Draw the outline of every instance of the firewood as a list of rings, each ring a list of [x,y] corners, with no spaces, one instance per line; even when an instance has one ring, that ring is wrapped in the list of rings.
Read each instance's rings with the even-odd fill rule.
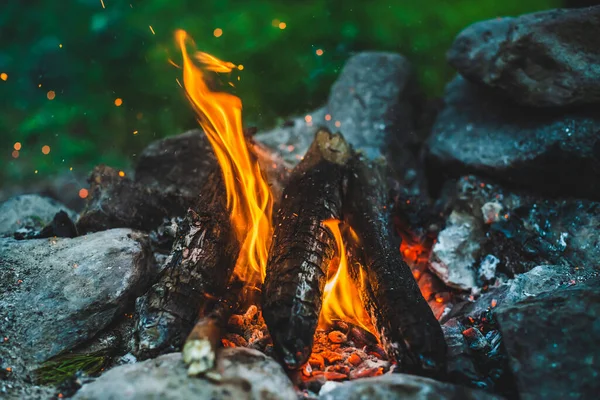
[[[344,220],[355,230],[359,244],[352,246],[347,246],[350,258],[357,257],[363,271],[356,271],[357,263],[349,260],[350,270],[359,288],[363,302],[372,319],[389,354],[397,360],[403,371],[417,374],[436,375],[445,370],[446,346],[440,325],[422,295],[409,267],[403,260],[399,251],[400,239],[395,237],[390,212],[387,189],[383,175],[377,166],[355,157],[349,163],[351,172],[348,179],[348,185],[344,200]]]
[[[188,368],[188,375],[194,376],[206,373],[210,371],[214,368],[217,354],[222,334],[233,311],[237,309],[242,282],[236,280],[234,283],[230,284],[225,293],[212,308],[212,309],[200,318],[188,336],[183,347],[182,354],[184,362]]]
[[[226,289],[231,277],[238,255],[240,246],[234,234],[226,204],[226,194],[221,171],[215,170],[209,176],[201,191],[196,206],[189,210],[185,220],[178,230],[177,237],[158,282],[142,297],[136,301],[137,321],[137,355],[143,358],[178,349],[194,325],[201,309],[208,299],[218,299]]]
[[[275,228],[267,266],[267,272],[263,290],[263,315],[274,343],[274,348],[286,367],[290,369],[300,368],[309,358],[322,303],[322,294],[326,282],[327,270],[336,250],[335,238],[322,223],[329,219],[340,219],[341,215],[343,181],[351,151],[350,147],[340,134],[333,134],[323,129],[318,131],[312,144],[305,157],[292,172],[282,197],[275,221]]]

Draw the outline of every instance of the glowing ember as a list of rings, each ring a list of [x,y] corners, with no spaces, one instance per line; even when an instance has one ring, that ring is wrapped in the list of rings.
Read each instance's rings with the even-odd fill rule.
[[[81,188],[79,192],[79,197],[83,199],[87,198],[89,193],[88,194],[88,190],[84,188]]]
[[[340,229],[338,220],[328,220],[323,223],[332,233],[336,239],[337,253],[340,259],[334,259],[329,268],[329,274],[327,283],[324,290],[323,303],[319,323],[319,329],[325,329],[333,324],[335,320],[341,320],[359,326],[378,337],[377,333],[372,323],[370,318],[363,305],[357,288],[350,276],[345,246]],[[360,280],[365,279],[362,270],[359,265]]]
[[[284,22],[280,22],[278,26],[281,30],[284,30],[287,26],[288,25]]]
[[[8,77],[8,74],[3,72],[3,73],[0,74],[0,79],[3,81],[7,81]]]
[[[47,97],[49,100],[53,100],[54,99],[56,95],[54,91],[53,92],[52,90],[47,92]]]
[[[42,153],[45,155],[49,154],[51,150],[50,146],[46,145],[45,144],[42,148]]]
[[[258,164],[249,151],[242,128],[241,101],[238,97],[224,92],[217,92],[209,89],[205,80],[205,71],[220,73],[229,73],[238,66],[230,62],[224,62],[207,53],[197,52],[192,55],[188,53],[186,45],[192,43],[191,39],[185,31],[179,29],[175,35],[183,56],[183,83],[189,100],[198,115],[200,124],[206,133],[221,167],[227,192],[227,203],[231,213],[231,221],[237,237],[242,246],[234,273],[249,285],[258,285],[264,280],[269,246],[272,234],[271,218],[272,212],[272,196],[268,185],[262,174]],[[194,59],[202,65],[202,70],[194,63]]]
[[[123,100],[120,98],[116,98],[114,102],[115,106],[119,107],[120,106],[123,104]]]
[[[217,28],[213,31],[213,35],[218,38],[222,36],[223,32],[223,30],[219,28]]]
[[[316,51],[316,55],[318,56],[322,56],[324,53],[325,52],[321,49],[317,49]]]
[[[16,142],[13,147],[15,151],[16,149],[17,151],[21,150],[22,146],[20,142]]]

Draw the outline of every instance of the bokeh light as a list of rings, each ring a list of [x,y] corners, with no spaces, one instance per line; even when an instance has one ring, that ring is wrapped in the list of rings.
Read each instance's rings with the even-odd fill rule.
[[[282,30],[286,29],[287,25],[285,22],[280,22],[278,26],[280,30],[281,29]]]
[[[51,90],[47,92],[47,97],[49,100],[53,100],[54,99],[56,95],[54,91],[52,90]]]
[[[3,72],[4,73],[0,73],[0,79],[3,81],[7,81],[8,77],[8,74]]]
[[[16,142],[13,146],[14,150],[18,150],[17,151],[21,150],[22,146],[20,142]]]
[[[48,155],[49,154],[51,150],[50,146],[46,145],[45,144],[42,148],[42,152],[44,155]]]
[[[214,28],[213,35],[218,38],[222,36],[223,32],[224,31],[220,28],[216,28],[215,30]]]
[[[83,199],[87,198],[89,194],[88,190],[84,188],[81,188],[79,192],[79,197]]]
[[[322,56],[324,52],[322,49],[317,49],[316,51],[316,55],[318,56]]]
[[[115,106],[119,107],[123,104],[123,100],[120,98],[116,98],[114,102]]]

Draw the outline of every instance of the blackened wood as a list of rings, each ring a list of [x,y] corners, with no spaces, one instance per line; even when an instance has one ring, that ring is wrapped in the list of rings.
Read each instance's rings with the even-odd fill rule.
[[[329,265],[335,253],[336,247],[335,239],[330,231],[324,227],[323,222],[329,219],[339,219],[341,215],[342,187],[351,150],[340,134],[335,135],[320,129],[305,157],[292,173],[283,194],[275,221],[275,226],[263,291],[263,315],[274,343],[274,348],[286,367],[292,370],[301,367],[307,360],[311,352],[314,334],[322,305],[322,295]]]
[[[354,158],[350,163],[351,171],[344,200],[344,219],[354,230],[360,244],[354,249],[362,267],[363,280],[359,278],[355,256],[350,254],[350,270],[359,286],[363,302],[380,334],[381,339],[389,354],[395,358],[404,372],[437,376],[445,370],[446,345],[441,328],[432,311],[423,297],[408,265],[403,261],[399,249],[400,239],[394,235],[386,185],[379,168],[358,158]],[[350,252],[354,246],[348,246]]]
[[[237,280],[229,285],[225,292],[215,304],[210,305],[210,311],[201,316],[188,336],[183,347],[182,353],[183,359],[188,369],[188,375],[193,376],[203,374],[210,371],[214,368],[216,359],[217,351],[220,346],[221,338],[224,329],[227,324],[229,318],[236,309],[237,311],[240,301],[241,288],[244,282]]]
[[[215,299],[222,295],[230,280],[238,255],[240,246],[234,235],[226,205],[226,193],[221,172],[215,169],[209,176],[201,191],[196,206],[188,211],[185,221],[178,229],[176,241],[159,280],[145,296],[138,298],[136,304],[137,318],[137,356],[147,357],[179,348],[185,338],[194,326],[202,306],[206,299]]]

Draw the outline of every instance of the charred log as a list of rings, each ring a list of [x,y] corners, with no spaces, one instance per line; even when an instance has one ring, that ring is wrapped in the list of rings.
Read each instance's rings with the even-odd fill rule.
[[[226,205],[226,192],[220,171],[214,171],[209,176],[201,191],[196,207],[189,210],[185,220],[178,230],[177,237],[159,280],[143,297],[138,298],[136,303],[137,319],[137,352],[140,357],[147,357],[178,348],[192,329],[202,307],[206,300],[220,297],[226,289],[231,277],[239,251],[239,245],[230,223],[230,218]]]
[[[263,315],[274,343],[275,350],[287,368],[296,369],[303,365],[309,358],[322,303],[322,295],[329,265],[335,254],[336,247],[335,238],[323,224],[326,219],[340,219],[342,202],[342,186],[351,149],[340,134],[332,134],[325,130],[320,130],[303,160],[294,170],[284,191],[277,214],[263,291]]]
[[[188,369],[188,375],[193,376],[203,374],[212,370],[215,365],[217,351],[220,346],[221,337],[229,319],[232,314],[239,306],[240,294],[243,283],[237,280],[228,287],[223,296],[212,306],[210,311],[200,318],[188,336],[183,347],[183,359]]]
[[[363,302],[372,319],[389,354],[395,358],[403,371],[417,374],[438,375],[445,370],[446,345],[441,328],[424,298],[408,266],[403,260],[399,251],[400,240],[394,234],[386,185],[378,168],[355,157],[349,164],[351,169],[344,204],[344,219],[355,230],[360,246],[348,246],[350,254],[349,264],[351,272],[359,288]],[[362,280],[356,263],[351,261],[358,258],[363,269]]]

